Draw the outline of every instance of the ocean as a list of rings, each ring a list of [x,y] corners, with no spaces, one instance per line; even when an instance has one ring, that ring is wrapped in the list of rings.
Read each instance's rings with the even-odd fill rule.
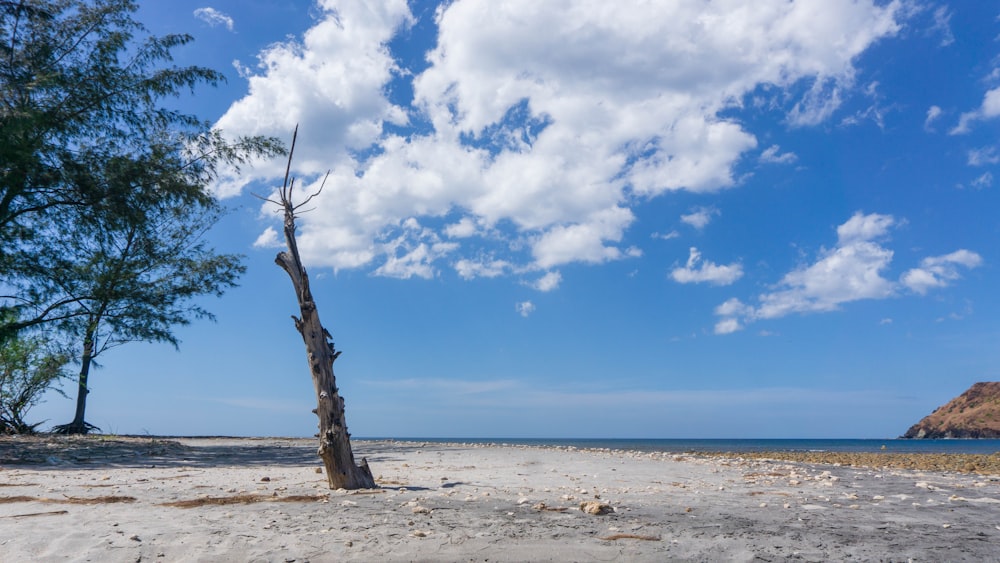
[[[355,438],[358,439],[391,439],[410,442],[497,444],[574,447],[581,448],[602,448],[654,452],[668,452],[679,453],[702,452],[800,451],[805,452],[862,452],[988,454],[1000,453],[1000,440],[992,439],[768,439],[551,439],[529,438],[395,438]]]

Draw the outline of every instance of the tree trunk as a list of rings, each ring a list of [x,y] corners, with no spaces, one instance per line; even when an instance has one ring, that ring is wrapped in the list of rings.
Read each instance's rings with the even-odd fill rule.
[[[89,370],[92,364],[95,338],[94,328],[97,324],[92,322],[89,325],[85,335],[83,346],[83,352],[81,360],[81,369],[79,373],[76,408],[75,415],[73,421],[67,424],[55,426],[52,430],[60,434],[86,434],[93,430],[100,430],[99,428],[86,422],[85,417],[86,402],[89,391],[88,384]]]
[[[290,193],[282,196],[282,205],[284,209],[284,233],[288,250],[278,254],[274,262],[288,273],[294,287],[300,308],[301,318],[292,317],[296,328],[303,338],[318,403],[316,413],[319,420],[319,445],[318,454],[325,466],[329,487],[333,489],[377,488],[366,459],[362,459],[360,466],[355,464],[346,423],[344,401],[339,394],[332,365],[341,352],[336,350],[328,332],[322,325],[312,296],[306,271],[302,265],[295,240],[295,207],[291,204]]]

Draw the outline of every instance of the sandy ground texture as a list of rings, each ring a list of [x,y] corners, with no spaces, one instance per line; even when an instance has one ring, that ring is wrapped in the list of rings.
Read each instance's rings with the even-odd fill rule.
[[[0,561],[92,561],[96,562],[253,561],[299,562],[362,561],[1000,561],[1000,475],[822,464],[786,460],[514,446],[355,441],[356,456],[367,456],[381,489],[351,492],[326,490],[313,440],[283,439],[86,437],[73,439],[0,438]]]

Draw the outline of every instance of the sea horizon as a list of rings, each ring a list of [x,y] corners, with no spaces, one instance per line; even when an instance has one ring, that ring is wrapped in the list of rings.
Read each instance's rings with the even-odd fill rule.
[[[598,449],[680,453],[759,452],[775,451],[804,452],[888,453],[965,454],[1000,454],[1000,439],[947,438],[943,439],[877,438],[530,438],[508,437],[436,437],[402,436],[351,436],[355,442],[370,441],[390,441],[410,443],[496,445]],[[110,436],[133,438],[164,439],[290,439],[296,440],[315,439],[315,436],[275,436],[189,435],[115,434]]]
[[[565,447],[681,453],[716,452],[793,451],[816,452],[855,452],[981,454],[1000,453],[1000,439],[917,439],[897,438],[881,439],[823,438],[813,439],[791,438],[741,438],[737,439],[717,438],[704,439],[690,438],[663,438],[657,439],[635,438],[523,438],[395,437],[386,436],[382,437],[355,437],[354,440],[391,440],[403,442],[493,444],[547,447]]]

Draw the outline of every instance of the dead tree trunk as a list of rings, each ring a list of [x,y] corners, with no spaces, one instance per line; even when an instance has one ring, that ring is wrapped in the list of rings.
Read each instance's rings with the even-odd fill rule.
[[[376,487],[372,474],[365,458],[360,465],[355,464],[345,417],[345,405],[337,387],[332,364],[340,354],[335,348],[328,331],[322,326],[309,285],[308,275],[301,262],[295,237],[295,220],[297,210],[320,192],[315,193],[297,206],[292,203],[291,193],[294,180],[290,181],[288,169],[278,204],[282,207],[284,215],[284,233],[287,250],[279,253],[274,261],[290,276],[300,306],[301,318],[292,317],[296,328],[303,338],[318,404],[315,411],[319,420],[319,457],[323,460],[330,489],[355,489]],[[297,134],[297,127],[289,155],[288,165],[289,171]]]

